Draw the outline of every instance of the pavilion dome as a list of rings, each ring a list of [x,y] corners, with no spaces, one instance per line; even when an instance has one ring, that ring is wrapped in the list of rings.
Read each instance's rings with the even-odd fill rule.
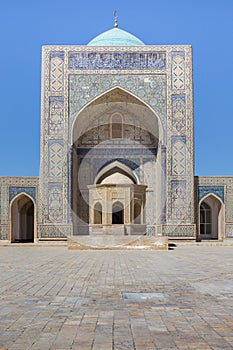
[[[104,32],[99,35],[90,41],[87,45],[90,46],[140,46],[145,45],[142,41],[133,35],[117,27],[114,27],[114,28]]]

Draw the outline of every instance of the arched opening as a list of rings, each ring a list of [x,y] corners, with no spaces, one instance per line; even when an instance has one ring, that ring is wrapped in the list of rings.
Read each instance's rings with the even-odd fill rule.
[[[101,226],[102,222],[102,205],[100,203],[96,203],[94,207],[94,224],[100,224]]]
[[[11,206],[11,242],[34,242],[34,232],[35,210],[34,203],[31,198],[30,198],[25,194],[23,194],[16,198],[15,198]]]
[[[71,139],[72,143],[70,196],[74,231],[74,235],[85,234],[89,232],[89,225],[94,225],[94,203],[101,200],[102,208],[102,225],[110,225],[112,221],[112,203],[116,200],[120,200],[125,205],[122,213],[114,216],[114,222],[121,222],[127,225],[134,224],[133,209],[129,204],[133,194],[139,190],[143,203],[148,203],[153,209],[147,211],[147,205],[143,206],[145,217],[141,217],[141,224],[150,223],[154,224],[155,220],[160,220],[161,203],[161,196],[162,187],[157,185],[162,183],[161,150],[159,143],[163,138],[162,123],[151,108],[141,100],[123,89],[117,87],[96,98],[80,111],[73,122]],[[146,192],[145,187],[150,187],[150,191]],[[145,188],[136,189],[137,185]],[[105,193],[109,192],[109,200]],[[91,187],[95,184],[96,190]]]
[[[103,167],[98,173],[95,179],[94,183],[97,184],[109,183],[116,184],[138,184],[139,182],[138,177],[137,179],[136,175],[133,170],[129,168],[129,167],[118,161],[110,161],[110,163],[104,166]]]
[[[222,237],[223,217],[223,210],[221,201],[213,195],[210,195],[205,198],[204,198],[200,204],[200,210],[199,214],[200,220],[200,224],[199,228],[200,236],[201,240],[205,240],[218,239]]]
[[[207,203],[203,202],[200,206],[200,233],[202,236],[205,235],[211,235],[212,223],[212,212],[211,208]]]
[[[111,137],[112,139],[119,138],[119,139],[123,138],[123,119],[121,115],[117,113],[116,113],[111,116]]]
[[[117,202],[113,204],[112,209],[112,224],[124,224],[124,207],[122,203],[118,202]]]
[[[134,224],[141,224],[141,204],[137,202],[134,205]]]

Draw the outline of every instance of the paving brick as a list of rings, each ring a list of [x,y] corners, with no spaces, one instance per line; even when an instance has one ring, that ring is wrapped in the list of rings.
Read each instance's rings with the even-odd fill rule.
[[[233,349],[233,283],[232,272],[233,260],[232,247],[188,246],[178,246],[174,251],[76,251],[68,250],[64,247],[36,247],[30,246],[0,247],[0,350],[144,350]],[[131,300],[123,300],[123,293],[137,293],[138,298]],[[149,299],[150,294],[164,296],[159,298]]]

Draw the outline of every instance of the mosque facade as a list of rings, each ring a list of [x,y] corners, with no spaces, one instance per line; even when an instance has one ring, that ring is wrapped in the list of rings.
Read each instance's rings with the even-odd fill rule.
[[[193,101],[192,47],[188,45],[148,46],[131,34],[120,29],[115,24],[114,28],[97,36],[87,46],[44,46],[42,52],[41,130],[40,165],[40,177],[0,177],[0,239],[12,242],[17,242],[65,239],[70,236],[88,235],[92,236],[119,235],[151,235],[166,236],[170,239],[198,241],[211,240],[224,240],[233,237],[233,177],[194,177]]]

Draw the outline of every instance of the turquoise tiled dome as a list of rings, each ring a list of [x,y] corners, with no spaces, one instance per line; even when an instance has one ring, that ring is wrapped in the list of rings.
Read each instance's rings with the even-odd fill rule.
[[[117,28],[113,28],[99,35],[93,39],[88,43],[88,46],[138,46],[145,45],[142,41],[133,35],[121,29]]]

